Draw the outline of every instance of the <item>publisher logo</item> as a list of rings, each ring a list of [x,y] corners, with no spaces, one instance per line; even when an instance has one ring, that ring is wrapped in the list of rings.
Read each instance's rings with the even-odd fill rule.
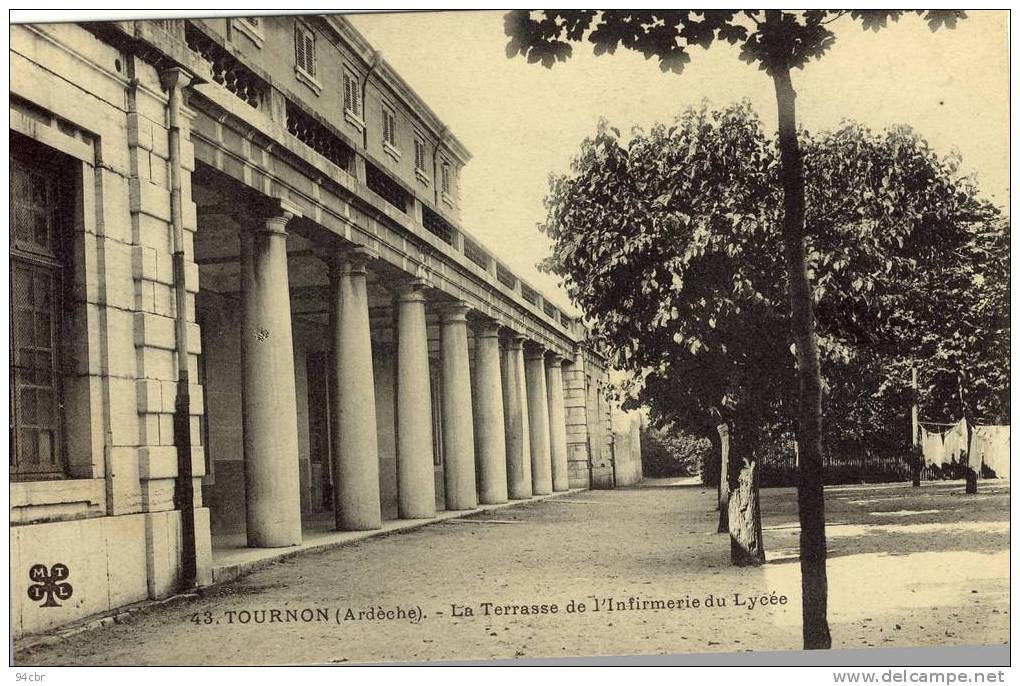
[[[29,586],[27,592],[30,599],[36,602],[42,602],[41,607],[60,607],[57,599],[64,601],[70,599],[73,593],[73,586],[65,581],[69,576],[69,569],[65,564],[57,563],[48,568],[42,564],[34,564],[29,571],[29,577],[34,583]]]

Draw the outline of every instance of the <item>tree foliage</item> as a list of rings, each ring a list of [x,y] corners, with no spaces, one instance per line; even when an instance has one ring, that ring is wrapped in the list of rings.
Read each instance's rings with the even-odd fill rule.
[[[691,48],[709,49],[717,40],[739,47],[741,60],[756,65],[771,75],[777,67],[800,68],[810,60],[820,58],[831,48],[837,38],[828,25],[843,15],[858,23],[865,29],[876,31],[910,13],[923,17],[932,31],[944,27],[953,28],[966,14],[957,10],[810,10],[795,13],[783,12],[778,23],[771,25],[765,20],[766,10],[558,10],[538,11],[516,10],[505,14],[505,32],[511,38],[506,47],[508,57],[522,55],[530,62],[550,67],[569,58],[573,51],[572,43],[586,41],[592,44],[595,55],[614,54],[619,47],[640,52],[647,59],[657,58],[661,71],[680,73],[691,60]]]
[[[740,47],[740,58],[770,75],[776,92],[783,212],[781,242],[785,263],[798,378],[797,432],[800,449],[798,503],[804,647],[810,649],[832,647],[827,618],[825,511],[822,477],[822,375],[809,269],[805,259],[805,199],[803,159],[799,145],[796,118],[796,95],[790,71],[824,55],[836,39],[827,25],[845,15],[869,30],[877,30],[904,15],[903,11],[869,10],[813,10],[794,12],[772,9],[736,11],[659,10],[555,11],[538,12],[516,11],[506,14],[507,56],[521,54],[548,67],[571,54],[571,42],[590,41],[598,54],[612,52],[619,46],[642,52],[647,59],[657,56],[661,70],[679,72],[690,59],[689,49],[695,45],[707,49],[718,39]],[[951,28],[966,14],[951,10],[914,10],[924,17],[933,31],[943,26]]]
[[[650,405],[656,423],[676,422],[682,430],[709,438],[723,420],[745,432],[743,450],[753,450],[761,427],[792,426],[797,387],[782,257],[775,248],[781,228],[777,148],[748,104],[687,110],[672,123],[624,136],[604,122],[581,146],[568,174],[551,178],[543,229],[554,241],[554,251],[542,267],[562,276],[568,295],[587,315],[592,337],[617,366],[636,374],[638,399]],[[957,372],[963,372],[972,408],[999,416],[1008,386],[1008,233],[997,209],[980,199],[974,181],[960,175],[958,158],[937,156],[917,133],[903,126],[876,133],[850,121],[827,133],[801,135],[807,182],[807,262],[811,275],[827,399],[827,442],[876,451],[900,450],[909,440],[910,364],[917,364],[928,381],[921,401],[935,412],[952,414]]]
[[[642,427],[640,435],[642,471],[645,477],[669,477],[690,476],[698,474],[702,466],[707,460],[711,452],[711,444],[704,438],[693,436],[667,428],[662,430],[651,427]]]

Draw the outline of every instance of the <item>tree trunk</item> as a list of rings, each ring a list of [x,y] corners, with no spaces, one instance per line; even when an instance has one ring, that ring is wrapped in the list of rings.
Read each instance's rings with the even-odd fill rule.
[[[729,464],[730,458],[730,438],[728,425],[720,424],[717,428],[720,441],[720,470],[718,492],[718,500],[719,520],[717,533],[726,533],[729,529],[729,522],[728,518],[729,510],[728,506],[730,491]]]
[[[710,457],[704,466],[702,474],[702,483],[707,486],[719,486],[719,473],[721,465],[721,439],[718,434],[714,425],[706,431],[707,438],[711,445]]]
[[[753,461],[744,465],[739,474],[737,487],[732,491],[729,503],[729,515],[731,550],[731,563],[736,566],[759,566],[765,563],[765,552],[762,532],[758,483],[757,463]]]
[[[757,398],[753,392],[747,398],[746,409],[737,416],[731,424],[729,457],[727,465],[729,495],[726,505],[731,548],[731,563],[737,566],[757,565],[764,564],[765,560],[758,492],[758,472],[756,460],[760,428]]]
[[[796,127],[795,95],[788,65],[776,65],[773,78],[777,98],[781,163],[780,173],[784,194],[783,238],[793,330],[799,379],[799,404],[798,437],[800,457],[798,495],[798,510],[800,525],[800,559],[802,582],[803,641],[805,649],[827,649],[832,646],[827,617],[826,545],[821,440],[821,385],[820,364],[805,253],[804,178]]]

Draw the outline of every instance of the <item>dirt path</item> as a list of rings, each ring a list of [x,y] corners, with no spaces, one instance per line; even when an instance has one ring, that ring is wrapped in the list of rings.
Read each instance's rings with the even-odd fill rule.
[[[587,492],[452,521],[283,562],[212,591],[203,598],[177,603],[135,616],[129,622],[82,634],[56,645],[16,653],[16,664],[286,664],[686,653],[799,649],[799,586],[795,492],[791,489],[765,489],[762,500],[768,565],[753,570],[729,567],[727,538],[716,534],[715,489],[668,485],[665,481],[630,490]],[[839,487],[828,490],[830,614],[835,647],[1001,644],[1009,641],[1008,484],[983,482],[978,496],[964,496],[962,482],[943,484]],[[387,613],[411,612],[411,618],[371,619],[369,610],[381,607]],[[675,609],[641,609],[642,602],[673,602]],[[749,599],[763,595],[778,602],[751,609]],[[534,614],[508,605],[557,605]],[[608,610],[606,598],[629,609]]]

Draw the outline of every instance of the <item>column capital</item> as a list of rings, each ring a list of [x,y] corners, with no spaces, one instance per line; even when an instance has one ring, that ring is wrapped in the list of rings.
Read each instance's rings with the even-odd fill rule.
[[[564,356],[559,353],[552,351],[549,356],[549,362],[550,366],[555,367],[561,366],[564,360]]]
[[[422,279],[413,278],[400,281],[395,287],[396,293],[395,299],[399,302],[423,302],[426,300],[424,290],[427,286],[426,282]]]
[[[524,350],[525,358],[529,360],[540,359],[544,360],[545,354],[545,349],[539,343],[529,342],[530,344],[525,346]]]
[[[257,210],[256,216],[262,223],[252,230],[256,233],[265,233],[287,235],[286,227],[291,220],[302,216],[302,212],[298,206],[288,200],[274,197]]]
[[[476,328],[475,335],[482,338],[498,338],[500,335],[502,327],[498,321],[489,317],[484,317],[479,322]]]
[[[378,257],[378,253],[369,247],[360,245],[347,245],[334,249],[317,249],[317,254],[329,267],[331,277],[337,277],[343,274],[365,274],[367,270],[367,264]]]
[[[514,351],[522,349],[526,338],[524,335],[514,331],[511,331],[507,339],[507,344],[509,349]]]
[[[440,317],[442,323],[466,322],[467,313],[472,309],[465,301],[454,301],[441,305],[440,311]]]
[[[197,78],[192,73],[179,66],[173,66],[160,71],[159,76],[161,84],[165,90],[171,90],[176,87],[182,89],[187,87]]]

